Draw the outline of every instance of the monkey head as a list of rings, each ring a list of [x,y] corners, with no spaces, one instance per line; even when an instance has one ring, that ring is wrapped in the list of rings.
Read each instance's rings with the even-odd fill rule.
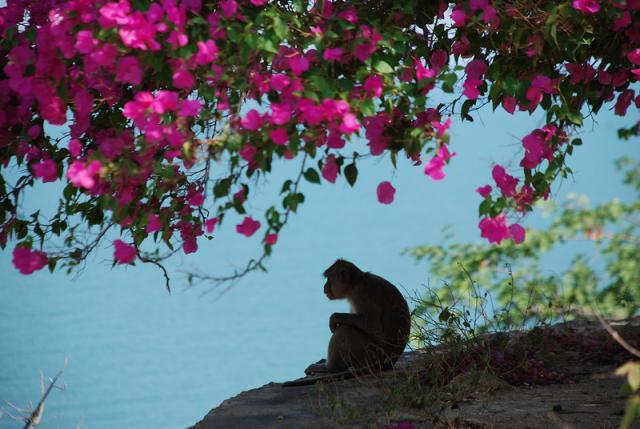
[[[362,283],[365,274],[356,266],[352,263],[338,258],[323,274],[327,280],[324,286],[324,292],[330,300],[343,299],[348,297],[353,288]]]

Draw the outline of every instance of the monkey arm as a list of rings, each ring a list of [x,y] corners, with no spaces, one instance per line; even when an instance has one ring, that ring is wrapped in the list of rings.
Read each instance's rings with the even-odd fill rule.
[[[353,313],[332,313],[329,323],[331,332],[334,332],[339,325],[347,325],[360,330],[368,334],[377,339],[381,338],[383,333],[380,318],[376,314],[370,313],[363,314]]]

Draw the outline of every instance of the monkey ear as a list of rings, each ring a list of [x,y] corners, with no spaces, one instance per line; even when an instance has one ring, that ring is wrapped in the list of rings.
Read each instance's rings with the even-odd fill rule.
[[[341,274],[343,281],[347,284],[353,285],[358,284],[362,282],[364,277],[364,273],[355,266],[349,266],[344,269]]]

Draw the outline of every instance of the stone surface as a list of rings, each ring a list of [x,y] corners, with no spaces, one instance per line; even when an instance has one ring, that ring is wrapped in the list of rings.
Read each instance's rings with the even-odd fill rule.
[[[411,422],[416,429],[473,428],[578,428],[582,429],[617,428],[624,412],[625,398],[617,395],[624,381],[612,375],[616,367],[629,357],[623,352],[618,353],[615,342],[598,345],[594,356],[589,355],[589,349],[581,349],[572,342],[566,351],[558,352],[557,348],[541,357],[560,377],[545,385],[512,385],[488,371],[464,373],[454,377],[438,388],[426,381],[424,368],[429,359],[433,359],[434,353],[414,352],[405,353],[394,369],[378,375],[316,385],[284,388],[280,383],[270,383],[260,388],[241,393],[212,410],[191,429],[232,428],[236,429],[365,428],[388,427],[402,421]],[[584,335],[584,339],[607,338],[599,325],[591,323],[572,323],[551,328],[557,335],[549,338],[570,338],[574,335]],[[628,323],[617,323],[616,328],[635,344],[640,334],[638,318]],[[508,342],[502,342],[510,348],[524,333],[510,333]]]

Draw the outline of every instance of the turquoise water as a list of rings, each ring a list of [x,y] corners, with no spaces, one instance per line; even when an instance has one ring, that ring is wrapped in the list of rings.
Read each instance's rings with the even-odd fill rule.
[[[394,282],[410,295],[442,280],[430,277],[425,267],[399,254],[406,247],[440,240],[442,227],[451,223],[458,239],[479,241],[477,210],[479,199],[473,189],[490,181],[491,162],[518,164],[519,139],[541,123],[539,119],[484,111],[475,123],[453,124],[452,149],[457,152],[443,182],[434,182],[404,161],[394,173],[388,158],[363,161],[355,190],[340,179],[337,184],[304,185],[307,201],[285,229],[268,264],[269,273],[251,273],[221,298],[205,284],[188,290],[181,272],[197,269],[213,273],[226,272],[257,254],[259,237],[245,238],[232,231],[237,219],[229,219],[213,241],[201,240],[199,254],[176,257],[169,265],[174,278],[174,292],[170,295],[164,290],[162,274],[155,267],[143,266],[111,269],[111,250],[109,244],[90,258],[81,274],[71,277],[43,272],[23,277],[12,268],[10,251],[0,252],[0,399],[22,406],[39,397],[39,370],[52,377],[67,357],[70,363],[62,379],[67,389],[50,394],[41,428],[73,428],[80,422],[84,428],[179,428],[191,425],[226,398],[271,381],[281,381],[298,377],[307,364],[323,357],[329,336],[328,317],[334,311],[348,311],[344,303],[329,302],[322,292],[322,271],[338,257],[343,257]],[[588,193],[596,203],[613,198],[632,199],[632,192],[623,187],[612,161],[623,154],[639,157],[638,142],[618,142],[614,131],[625,122],[605,112],[597,118],[598,124],[582,133],[585,144],[570,161],[576,175],[556,189],[559,199],[571,192]],[[259,215],[277,194],[282,179],[296,173],[285,165],[283,171],[264,182],[250,212]],[[375,188],[381,180],[391,180],[397,190],[395,203],[387,207],[376,202]],[[54,204],[55,184],[40,187],[23,209]],[[0,421],[1,428],[22,427],[5,415]],[[525,226],[544,222],[536,214],[525,221]]]

